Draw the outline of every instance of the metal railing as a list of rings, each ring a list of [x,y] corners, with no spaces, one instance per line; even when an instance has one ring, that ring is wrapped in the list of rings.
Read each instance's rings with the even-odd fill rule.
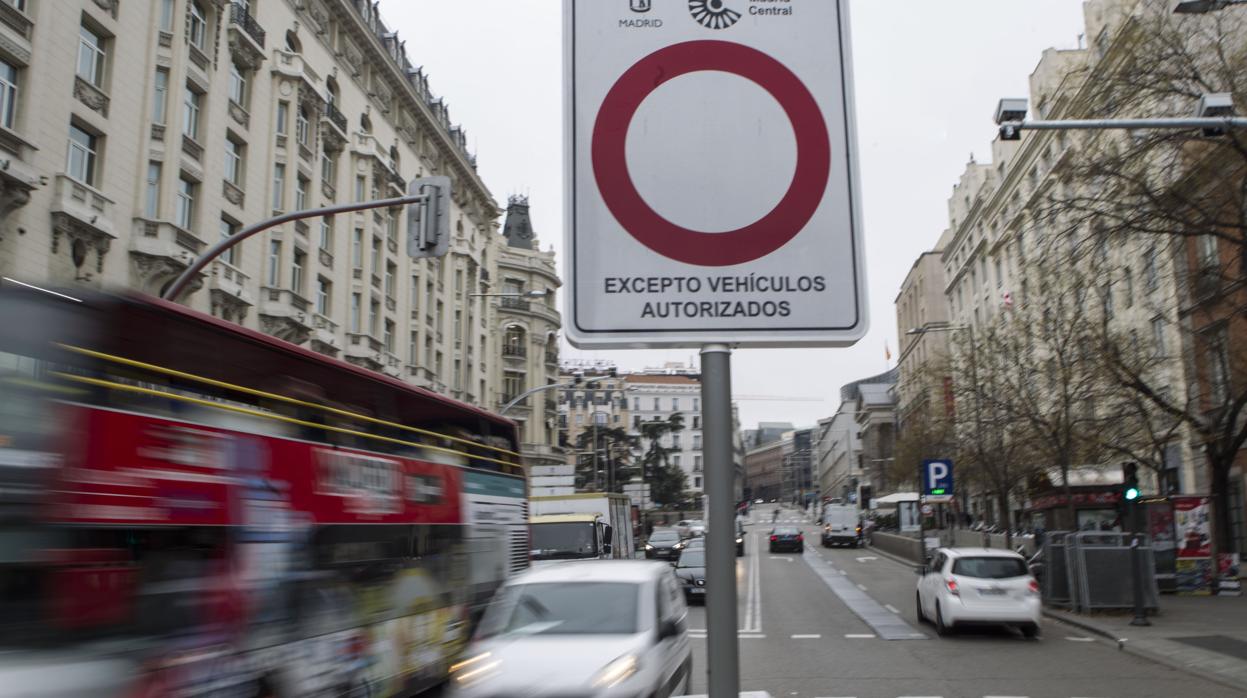
[[[326,102],[324,114],[330,121],[344,133],[347,133],[348,124],[347,117],[332,103]]]
[[[527,348],[521,345],[504,345],[502,349],[502,353],[504,357],[512,357],[525,358],[527,355]]]
[[[247,8],[238,3],[232,3],[230,11],[230,22],[237,25],[263,49],[265,46],[266,33],[256,20],[248,13]]]
[[[502,308],[516,310],[531,311],[531,302],[520,298],[503,297],[500,304]]]

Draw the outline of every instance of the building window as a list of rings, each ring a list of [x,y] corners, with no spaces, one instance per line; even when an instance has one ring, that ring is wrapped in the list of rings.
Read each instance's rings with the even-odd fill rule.
[[[392,354],[394,351],[394,343],[395,323],[388,319],[384,321],[384,327],[382,340],[386,351]],[[456,386],[460,385],[459,375],[460,363],[457,359],[455,363],[456,371],[455,382]]]
[[[195,203],[198,185],[184,175],[179,177],[178,184],[175,218],[175,224],[185,230],[190,230],[194,229],[195,209]]]
[[[1127,309],[1133,306],[1133,295],[1134,291],[1133,286],[1133,276],[1130,269],[1126,268],[1123,273],[1124,297],[1124,304]]]
[[[286,135],[288,131],[288,124],[289,102],[283,101],[277,102],[276,116],[275,133],[279,135]]]
[[[166,33],[172,33],[174,25],[174,8],[175,0],[160,0],[160,30]]]
[[[655,397],[653,400],[653,410],[656,412],[661,411],[660,402],[660,398]]]
[[[193,0],[190,4],[189,12],[188,35],[191,45],[203,52],[205,52],[208,30],[207,17],[205,12],[198,0]]]
[[[245,146],[232,138],[227,136],[225,143],[225,179],[231,184],[237,186],[241,186],[243,177],[243,155]]]
[[[200,121],[200,115],[202,103],[202,95],[195,91],[191,86],[186,85],[184,92],[183,134],[194,140],[198,140]]]
[[[373,274],[380,272],[381,266],[382,244],[381,239],[374,236],[372,239],[371,258],[371,264],[370,268]]]
[[[154,92],[152,110],[152,120],[154,124],[162,125],[166,123],[166,117],[169,82],[169,71],[164,68],[158,68],[155,73],[154,82]]]
[[[300,175],[296,179],[295,202],[294,210],[299,211],[307,210],[307,191],[310,183],[306,178]]]
[[[350,318],[349,316],[350,331],[356,334],[360,333],[361,329],[362,298],[360,293],[352,293],[351,297]]]
[[[77,66],[77,75],[87,82],[97,87],[102,87],[104,80],[106,53],[105,40],[97,33],[83,24],[80,28],[80,35]]]
[[[336,180],[336,158],[328,152],[323,152],[321,156],[321,174],[323,182],[331,184]]]
[[[68,176],[75,180],[87,185],[94,186],[96,179],[96,172],[99,142],[98,137],[71,124],[69,130]]]
[[[279,288],[280,279],[282,242],[273,239],[270,243],[267,272],[267,286],[274,288]]]
[[[692,400],[693,404],[692,409],[695,413],[700,411],[700,402],[699,398],[694,397]],[[694,418],[697,419],[699,418]]]
[[[1198,252],[1200,265],[1204,268],[1208,268],[1216,266],[1219,262],[1218,249],[1218,241],[1216,235],[1210,234],[1205,234],[1198,237]]]
[[[1003,287],[1004,275],[1001,259],[997,256],[994,261],[996,280],[996,284],[998,289]]]
[[[145,207],[144,212],[146,217],[150,220],[158,219],[159,213],[160,185],[162,166],[160,162],[152,161],[148,164],[145,188]]]
[[[694,455],[694,467],[696,471],[701,472],[703,465],[703,456],[699,455]]]
[[[673,448],[678,450],[682,448],[681,441],[681,435],[677,433],[672,434],[672,448]]]
[[[1210,395],[1213,409],[1229,400],[1230,384],[1227,329],[1223,325],[1206,334]]]
[[[304,271],[306,267],[306,252],[296,247],[293,252],[292,261],[291,290],[302,296],[304,292],[303,279],[304,281]]]
[[[695,415],[692,419],[692,429],[700,429],[701,420],[699,415]]]
[[[230,76],[228,90],[229,99],[235,104],[245,109],[248,103],[248,82],[246,72],[237,65],[237,63],[231,62],[230,67]]]
[[[238,223],[223,217],[220,221],[220,236],[222,240],[227,240],[237,233],[240,227]],[[225,262],[231,265],[237,266],[240,260],[240,251],[237,244],[225,250],[221,255],[221,259]]]
[[[284,191],[286,172],[286,165],[278,162],[274,167],[272,202],[272,206],[273,210],[279,211],[284,209]]]
[[[355,202],[362,202],[366,200],[367,194],[367,186],[366,177],[362,175],[356,175],[354,196]]]
[[[1113,319],[1115,312],[1112,288],[1111,284],[1108,284],[1103,287],[1103,306],[1104,314],[1106,319]]]
[[[702,435],[696,433],[693,437],[693,450],[702,450]]]
[[[380,302],[373,297],[370,301],[368,327],[369,335],[376,337],[379,333],[380,309]]]
[[[698,489],[702,489],[702,477],[698,476],[694,476],[694,488]]]
[[[672,465],[676,467],[681,467],[681,454],[676,454],[672,456]]]
[[[387,296],[393,299],[396,295],[396,282],[397,266],[392,262],[387,262],[386,267],[384,281],[384,288]],[[456,330],[459,331],[461,328],[457,326]]]
[[[641,409],[641,401],[639,397],[634,397],[633,406],[633,410],[639,412]]]
[[[18,93],[18,84],[17,69],[7,61],[0,60],[0,126],[9,129],[15,128]]]
[[[1156,289],[1159,281],[1156,258],[1157,254],[1155,247],[1150,247],[1145,255],[1144,264],[1145,287],[1148,291],[1152,291]]]
[[[680,403],[679,398],[672,398],[672,411],[680,411]]]
[[[387,236],[389,240],[397,241],[398,237],[398,215],[395,213],[390,213],[387,218],[386,224],[387,226]]]
[[[1166,349],[1164,321],[1163,317],[1158,316],[1152,319],[1151,323],[1153,342],[1153,349],[1155,357],[1161,357],[1165,356]]]
[[[352,241],[352,266],[356,269],[362,269],[362,254],[364,233],[362,229],[356,227]]]
[[[321,220],[319,245],[319,249],[326,252],[332,252],[333,246],[334,231],[333,216],[324,216]]]
[[[318,277],[317,282],[316,303],[317,312],[323,316],[328,316],[331,311],[332,282],[324,277]]]
[[[297,111],[296,120],[296,140],[301,145],[307,146],[309,141],[310,123],[306,106],[300,105]]]

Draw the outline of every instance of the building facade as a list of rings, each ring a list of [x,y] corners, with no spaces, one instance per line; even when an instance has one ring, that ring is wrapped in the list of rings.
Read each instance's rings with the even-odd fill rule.
[[[773,441],[746,451],[744,460],[745,468],[745,489],[747,497],[769,500],[779,500],[783,495],[783,473],[786,442],[782,439]]]
[[[898,332],[898,421],[902,430],[907,421],[951,416],[951,394],[947,360],[951,333],[958,331],[950,323],[951,319],[945,294],[944,266],[941,261],[942,248],[938,243],[934,250],[922,253],[912,266],[895,301]]]
[[[428,175],[450,176],[453,192],[448,256],[413,260],[405,250],[406,210],[382,209],[288,223],[250,237],[208,266],[179,300],[199,310],[495,411],[505,393],[500,326],[533,319],[528,385],[547,380],[543,350],[560,319],[553,309],[502,316],[486,294],[501,291],[499,263],[523,268],[528,287],[558,288],[549,255],[511,250],[497,231],[498,207],[479,176],[463,130],[451,122],[447,105],[430,91],[428,78],[406,55],[404,45],[367,0],[159,0],[15,0],[0,6],[0,73],[6,74],[0,145],[6,166],[0,174],[0,276],[52,287],[130,288],[155,296],[209,246],[271,216],[294,211],[405,195],[409,180]],[[532,444],[548,438],[547,410],[529,410],[523,439]]]
[[[686,491],[696,497],[703,493],[705,482],[701,404],[701,390],[700,375],[691,369],[673,368],[632,373],[625,376],[630,414],[629,430],[638,440],[640,451],[644,451],[649,445],[640,442],[642,423],[657,420],[668,420],[676,413],[682,414],[684,427],[682,431],[663,436],[662,445],[673,450],[670,456],[671,465],[680,467],[686,475]]]
[[[512,197],[509,201],[502,233],[505,245],[499,246],[495,262],[497,295],[484,297],[496,303],[496,325],[493,332],[501,337],[499,356],[493,362],[482,362],[482,371],[493,367],[495,384],[501,386],[500,406],[509,404],[532,388],[555,385],[559,377],[558,337],[562,318],[556,308],[557,289],[561,286],[553,251],[541,252],[529,213],[529,200],[525,197]],[[566,461],[559,443],[559,412],[556,392],[552,389],[540,391],[514,404],[506,414],[520,423],[522,451],[530,465],[557,465]],[[456,308],[455,327],[463,326]],[[480,346],[488,346],[487,337],[481,336]],[[486,325],[483,321],[478,330],[485,336]],[[456,336],[455,342],[458,347],[464,337]]]
[[[834,416],[819,420],[815,433],[815,468],[821,498],[855,501],[861,476],[861,452],[860,427],[856,418],[856,400],[843,400]]]

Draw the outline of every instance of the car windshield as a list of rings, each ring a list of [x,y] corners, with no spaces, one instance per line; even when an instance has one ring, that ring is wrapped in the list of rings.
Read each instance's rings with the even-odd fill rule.
[[[989,579],[1005,579],[1029,575],[1028,570],[1023,560],[1019,558],[1001,557],[964,557],[956,560],[952,570],[953,574],[967,577]]]
[[[774,534],[779,535],[798,535],[799,533],[798,529],[791,527],[783,527],[781,528],[777,528],[774,530]]]
[[[678,541],[679,537],[677,533],[664,531],[664,532],[654,532],[649,539],[652,542],[665,542]]]
[[[635,634],[638,629],[638,607],[641,585],[634,583],[600,582],[556,582],[513,585],[504,589],[491,604],[482,620],[478,635],[481,639],[503,635],[606,635]]]
[[[597,550],[593,524],[586,522],[569,522],[565,523],[545,523],[531,525],[531,550],[533,559],[545,559],[597,557]]]
[[[676,568],[700,568],[705,567],[705,553],[701,550],[686,551],[680,558]]]

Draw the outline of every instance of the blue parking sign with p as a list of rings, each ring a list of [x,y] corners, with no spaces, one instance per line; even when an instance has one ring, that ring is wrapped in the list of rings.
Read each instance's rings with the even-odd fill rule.
[[[954,485],[953,464],[951,460],[942,459],[938,460],[927,460],[923,462],[923,495],[930,497],[951,497],[954,493]]]

